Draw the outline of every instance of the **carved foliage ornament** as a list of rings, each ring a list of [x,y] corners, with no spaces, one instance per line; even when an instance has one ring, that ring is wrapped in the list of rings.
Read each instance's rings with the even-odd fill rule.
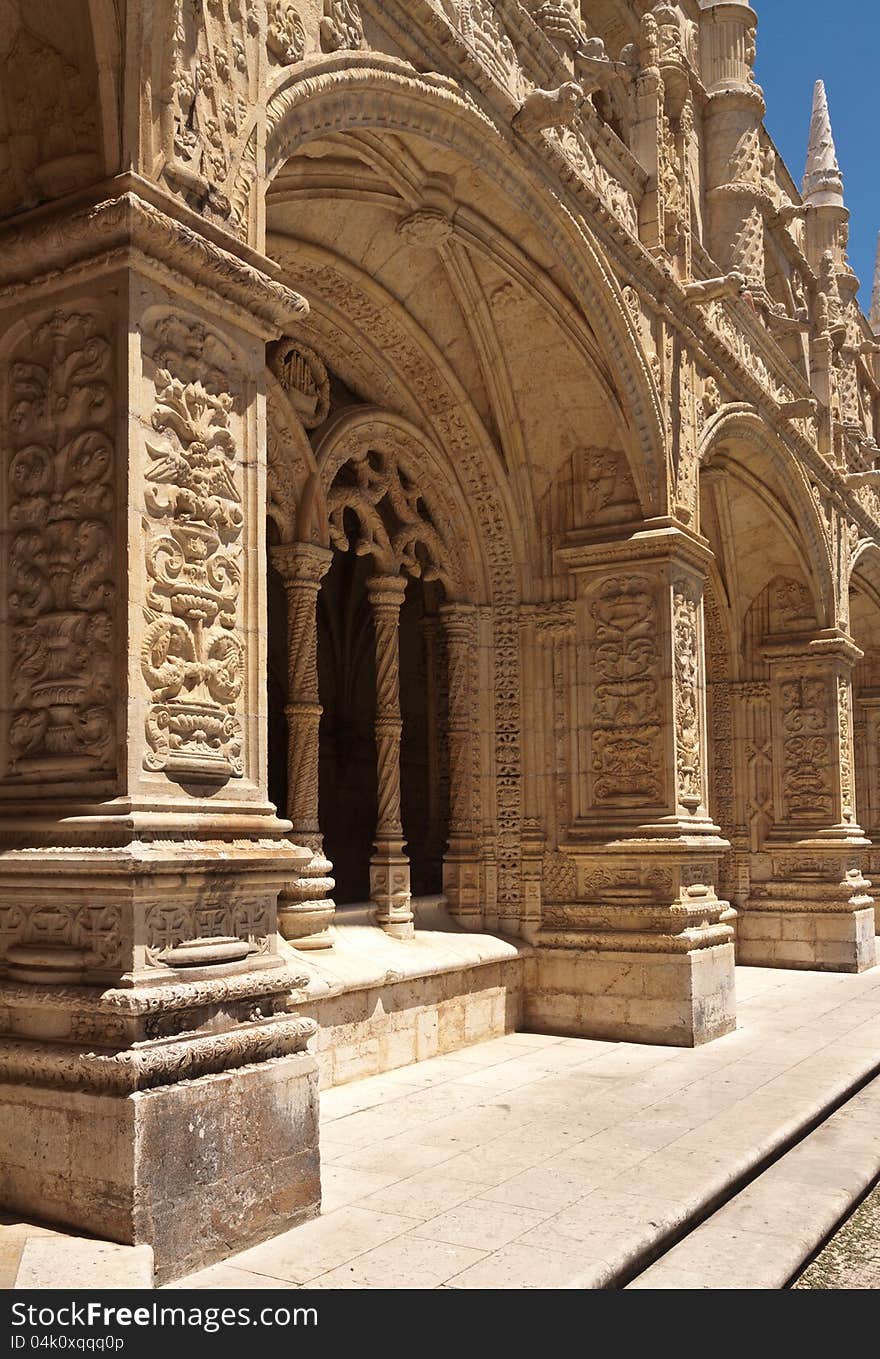
[[[147,768],[218,780],[242,773],[240,724],[235,708],[243,684],[243,644],[236,628],[241,577],[240,544],[244,522],[236,473],[236,443],[231,427],[235,402],[232,393],[188,379],[190,368],[182,354],[179,358],[180,379],[168,368],[157,368],[152,426],[157,435],[146,438],[149,461],[146,473],[146,569],[149,583],[142,650],[142,668],[151,699],[147,717]],[[198,339],[199,328],[193,327],[190,334]]]
[[[114,660],[114,479],[112,353],[103,321],[86,313],[57,311],[18,344],[9,361],[6,412],[8,521],[8,626],[6,651],[10,705],[6,735],[6,776],[81,777],[112,770],[116,756],[112,695]]]
[[[695,588],[684,578],[673,583],[673,634],[675,693],[676,753],[679,801],[693,810],[702,802],[703,789],[701,735],[700,648],[700,603]]]
[[[306,34],[298,7],[287,0],[268,0],[267,13],[268,17],[267,44],[270,58],[282,65],[290,65],[302,60],[305,50]]]
[[[173,0],[166,63],[166,78],[162,94],[162,126],[163,176],[174,190],[184,195],[197,209],[217,219],[241,236],[247,235],[250,202],[257,175],[256,152],[257,143],[256,112],[259,101],[260,48],[265,39],[258,5],[237,0]],[[273,29],[280,45],[281,29],[293,7],[275,4],[281,23]],[[291,27],[288,48],[295,38]]]
[[[657,679],[660,658],[658,638],[659,624],[654,587],[648,579],[636,577],[606,581],[590,610],[594,626],[593,664],[597,677],[593,697],[592,763],[594,800],[600,803],[632,799],[642,802],[660,802],[664,786],[664,758],[661,741],[662,715]]]
[[[364,42],[363,24],[360,15],[358,5],[352,0],[324,0],[324,14],[320,24],[321,47],[327,52],[342,50],[356,50],[362,47]]]

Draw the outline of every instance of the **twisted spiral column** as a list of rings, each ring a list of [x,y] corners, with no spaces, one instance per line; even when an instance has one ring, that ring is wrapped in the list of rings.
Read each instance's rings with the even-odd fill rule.
[[[458,917],[479,915],[479,858],[476,839],[476,802],[478,742],[477,717],[478,692],[476,665],[478,645],[476,607],[465,603],[450,603],[441,606],[440,613],[445,632],[448,684],[449,816],[448,848],[444,863],[444,888],[451,910]]]
[[[369,578],[367,582],[368,598],[373,612],[376,670],[376,701],[375,734],[377,757],[377,799],[378,807],[375,847],[370,866],[371,899],[377,907],[377,921],[388,933],[400,938],[413,937],[409,859],[403,852],[400,759],[402,728],[399,686],[399,617],[405,594],[406,582],[402,576],[383,575]]]
[[[283,544],[270,549],[271,562],[282,578],[287,598],[288,644],[288,702],[285,708],[288,730],[288,789],[286,813],[293,825],[293,837],[312,851],[311,860],[283,890],[278,903],[279,928],[284,937],[303,950],[329,947],[332,942],[328,932],[336,907],[328,895],[333,889],[332,866],[324,854],[319,822],[319,727],[322,710],[318,697],[316,596],[332,560],[332,551],[310,544]]]

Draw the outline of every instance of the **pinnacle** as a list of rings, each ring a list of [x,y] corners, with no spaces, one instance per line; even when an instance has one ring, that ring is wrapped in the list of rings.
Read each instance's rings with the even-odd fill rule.
[[[873,286],[872,298],[869,321],[874,334],[880,337],[880,234],[878,234],[878,241]]]
[[[843,183],[834,142],[824,81],[820,79],[815,82],[807,159],[803,187],[803,196],[805,201],[819,206],[835,202],[843,206]]]

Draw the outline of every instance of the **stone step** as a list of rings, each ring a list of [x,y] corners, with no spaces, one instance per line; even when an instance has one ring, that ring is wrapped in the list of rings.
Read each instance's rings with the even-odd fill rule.
[[[643,1289],[785,1289],[880,1178],[880,1141],[876,1132],[880,1118],[880,1076],[856,1093],[839,1109],[626,1286]]]

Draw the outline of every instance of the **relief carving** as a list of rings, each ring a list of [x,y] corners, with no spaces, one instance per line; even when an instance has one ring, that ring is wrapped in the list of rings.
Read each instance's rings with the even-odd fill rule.
[[[17,345],[9,359],[7,392],[8,600],[7,649],[9,708],[6,736],[6,777],[82,778],[113,771],[116,755],[112,692],[115,647],[113,390],[112,353],[105,322],[93,314],[58,310]]]
[[[657,678],[659,670],[658,614],[654,588],[649,580],[635,576],[606,581],[590,610],[594,625],[592,658],[597,678],[593,691],[592,748],[593,797],[596,802],[635,800],[642,802],[660,802],[663,797],[665,760],[662,744],[662,711]]]
[[[324,52],[333,52],[341,50],[356,50],[364,45],[363,25],[357,4],[352,0],[324,0],[324,15],[320,23],[321,44]]]
[[[236,474],[237,448],[231,427],[236,400],[230,392],[186,377],[192,366],[179,356],[183,380],[166,367],[156,368],[152,428],[162,438],[147,437],[145,552],[148,586],[141,668],[151,697],[145,726],[149,749],[144,762],[146,769],[218,781],[242,774],[242,735],[236,706],[243,685],[243,644],[237,629],[241,570],[241,539],[244,521]],[[189,332],[199,343],[199,330]]]
[[[678,799],[684,805],[695,811],[703,797],[702,743],[701,735],[702,709],[700,686],[701,657],[700,604],[694,585],[683,579],[673,583],[673,638],[675,693],[675,722]]]
[[[267,34],[267,43],[270,60],[284,66],[294,64],[304,57],[306,37],[304,25],[297,6],[286,0],[269,0],[267,10],[268,23]]]
[[[828,731],[829,690],[823,678],[796,678],[784,681],[779,687],[783,735],[783,800],[786,818],[797,821],[826,821],[834,813],[830,788],[831,760],[831,744]]]

